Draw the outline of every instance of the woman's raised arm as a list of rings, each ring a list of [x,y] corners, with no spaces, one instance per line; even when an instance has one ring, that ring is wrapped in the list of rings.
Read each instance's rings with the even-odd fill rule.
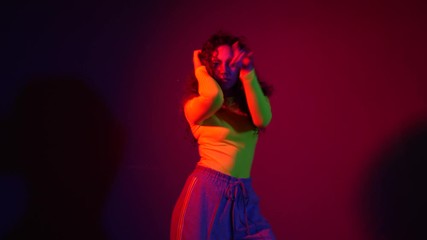
[[[193,61],[194,65],[195,73],[198,83],[198,91],[199,95],[190,99],[185,103],[184,108],[185,115],[188,122],[194,124],[199,124],[206,119],[210,117],[217,111],[221,108],[224,100],[223,93],[220,87],[216,81],[210,76],[206,69],[206,66],[202,65],[199,58],[199,54],[202,50],[195,50],[193,54]]]

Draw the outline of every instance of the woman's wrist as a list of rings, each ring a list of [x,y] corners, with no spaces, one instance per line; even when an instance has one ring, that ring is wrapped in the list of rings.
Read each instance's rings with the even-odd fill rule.
[[[253,67],[252,69],[248,70],[250,69],[241,69],[240,72],[240,79],[243,81],[250,81],[254,79],[256,79],[255,69]]]

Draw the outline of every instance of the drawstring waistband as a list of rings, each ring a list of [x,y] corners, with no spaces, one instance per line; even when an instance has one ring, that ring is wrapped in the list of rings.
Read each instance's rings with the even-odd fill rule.
[[[249,234],[249,226],[246,207],[247,207],[249,201],[248,194],[245,187],[244,183],[240,180],[237,180],[229,185],[225,192],[225,195],[227,199],[227,203],[225,208],[224,209],[224,213],[229,205],[232,204],[231,207],[231,218],[232,226],[235,231],[237,230],[236,226],[237,226],[236,222],[235,212],[240,212],[239,209],[243,202],[244,222],[244,223],[246,227],[246,233]],[[240,216],[239,214],[239,219],[242,223],[242,219],[241,221]],[[241,194],[238,193],[241,192]]]
[[[212,169],[201,166],[196,166],[196,172],[203,172],[205,177],[207,177],[213,181],[219,181],[225,183],[227,186],[224,193],[227,201],[222,214],[221,213],[220,219],[222,219],[227,213],[228,208],[231,207],[231,221],[233,230],[233,233],[236,232],[238,226],[236,223],[237,219],[246,226],[246,233],[249,234],[249,223],[247,215],[247,208],[249,201],[249,195],[245,186],[245,181],[247,185],[252,180],[249,178],[238,178],[231,176],[225,174]],[[236,219],[235,213],[240,213],[240,210],[243,206],[244,219],[241,219],[241,213]]]

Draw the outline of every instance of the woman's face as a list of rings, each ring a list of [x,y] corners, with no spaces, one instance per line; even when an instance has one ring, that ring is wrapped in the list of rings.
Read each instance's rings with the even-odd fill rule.
[[[227,45],[220,45],[213,54],[212,59],[212,70],[214,77],[220,85],[222,89],[226,90],[230,89],[235,85],[238,80],[239,73],[239,69],[235,66],[231,66],[230,63],[233,58],[233,52],[231,47]]]

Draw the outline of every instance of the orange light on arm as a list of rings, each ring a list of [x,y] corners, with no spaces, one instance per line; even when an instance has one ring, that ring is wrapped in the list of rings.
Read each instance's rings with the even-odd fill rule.
[[[223,93],[219,85],[208,73],[205,66],[200,66],[195,70],[195,74],[198,81],[198,89],[199,95],[189,100],[185,104],[184,109],[186,118],[188,122],[195,124],[200,124],[204,120],[208,118],[221,108],[224,100]]]

